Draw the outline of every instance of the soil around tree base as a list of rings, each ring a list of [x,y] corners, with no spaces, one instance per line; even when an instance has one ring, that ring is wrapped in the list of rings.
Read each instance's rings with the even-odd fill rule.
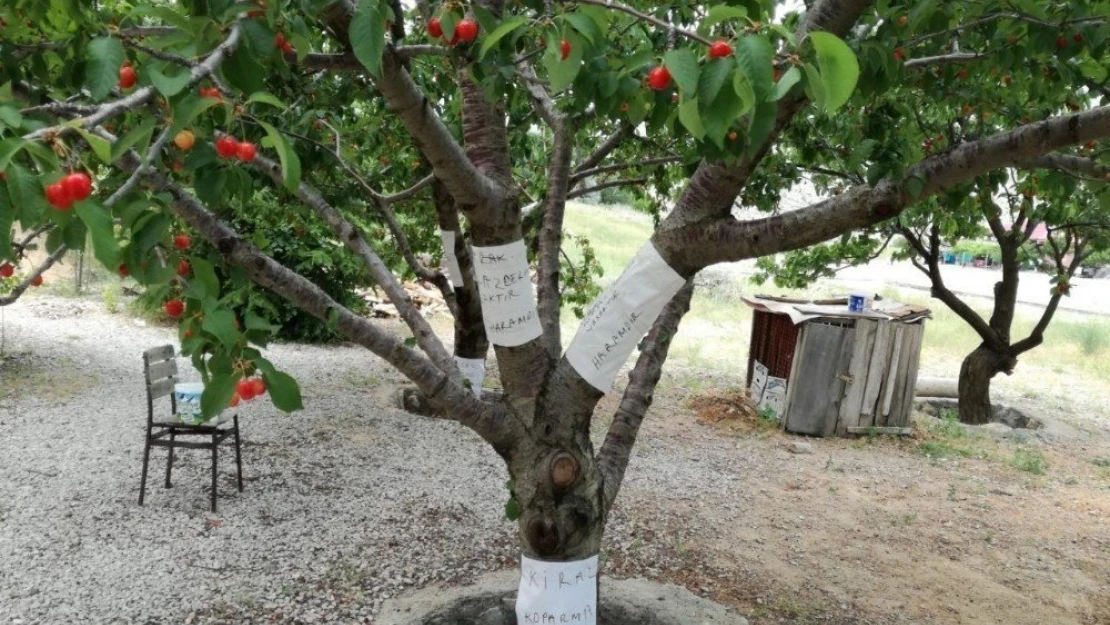
[[[510,570],[481,576],[471,585],[463,587],[432,586],[386,602],[376,621],[379,625],[518,625],[514,609],[518,572]],[[748,625],[748,620],[725,607],[697,596],[685,589],[671,584],[662,584],[642,579],[615,580],[603,578],[600,587],[598,625]]]

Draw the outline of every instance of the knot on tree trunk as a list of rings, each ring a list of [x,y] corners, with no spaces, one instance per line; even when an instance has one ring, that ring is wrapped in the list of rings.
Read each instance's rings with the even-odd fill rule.
[[[527,531],[527,540],[540,556],[551,556],[559,551],[561,542],[557,523],[552,519],[545,517],[534,518],[529,524]]]
[[[564,450],[553,452],[548,461],[549,474],[554,492],[565,492],[575,484],[580,474],[580,464],[573,454]]]

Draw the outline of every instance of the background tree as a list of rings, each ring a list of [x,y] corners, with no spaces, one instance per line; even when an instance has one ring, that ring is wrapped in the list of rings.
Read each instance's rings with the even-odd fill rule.
[[[518,524],[523,555],[540,561],[579,561],[594,558],[677,326],[688,308],[696,272],[710,265],[797,249],[895,218],[907,208],[952,193],[1000,169],[1110,136],[1110,107],[1079,103],[1072,113],[1042,106],[1026,120],[958,136],[942,153],[917,150],[911,114],[945,100],[944,90],[968,89],[989,100],[991,69],[1026,75],[1029,58],[1057,59],[1038,101],[1105,80],[1106,37],[1104,1],[1046,8],[1039,3],[904,3],[820,0],[803,13],[760,2],[617,3],[604,0],[420,3],[407,15],[398,1],[306,0],[258,3],[200,0],[153,5],[106,1],[90,7],[72,0],[18,0],[3,7],[0,167],[0,253],[12,258],[9,224],[45,232],[48,253],[91,240],[96,258],[170,298],[185,350],[208,382],[201,405],[208,416],[228,405],[241,378],[261,372],[279,409],[299,408],[299,391],[258,351],[273,329],[262,313],[238,315],[228,293],[247,280],[267,288],[384,359],[413,381],[433,409],[473,430],[502,455],[511,478],[508,511]],[[657,200],[679,191],[629,270],[596,299],[566,350],[561,330],[565,202],[586,190],[652,182]],[[407,340],[349,309],[298,271],[276,261],[266,241],[230,227],[235,215],[250,211],[258,193],[273,193],[290,204],[289,212],[325,223],[332,237],[317,244],[343,246],[395,305],[413,337]],[[855,179],[840,194],[793,212],[777,212],[778,194],[833,155],[853,159]],[[456,322],[450,351],[411,303],[388,262],[391,254],[443,290]],[[589,431],[596,407],[637,345],[642,346],[604,440],[596,450]],[[484,398],[473,391],[492,342],[504,395]],[[444,242],[445,273],[421,263],[417,250],[434,248],[438,237]],[[733,217],[737,202],[774,213],[754,220]],[[53,187],[68,172],[90,174],[96,187],[86,194],[84,180]],[[390,241],[372,235],[375,222],[385,225]],[[419,207],[399,213],[401,203],[420,196]],[[209,241],[208,251],[192,245],[189,234]]]

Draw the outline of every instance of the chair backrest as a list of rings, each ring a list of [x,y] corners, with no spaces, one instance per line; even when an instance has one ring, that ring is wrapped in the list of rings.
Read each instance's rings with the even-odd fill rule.
[[[177,381],[177,369],[175,352],[172,345],[164,345],[144,351],[143,356],[145,381],[148,404],[148,422],[153,420],[154,401],[165,396],[169,396],[171,403],[171,414],[176,414],[176,401],[174,395],[174,386]]]

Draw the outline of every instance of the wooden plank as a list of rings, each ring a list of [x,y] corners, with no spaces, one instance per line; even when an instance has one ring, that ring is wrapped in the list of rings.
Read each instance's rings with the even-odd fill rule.
[[[858,426],[860,418],[871,352],[878,323],[874,321],[861,319],[856,321],[854,342],[849,369],[849,380],[846,384],[846,389],[840,405],[838,428],[838,434],[842,435],[848,433],[846,428]]]
[[[893,378],[890,409],[887,415],[885,425],[894,427],[905,425],[902,419],[902,410],[904,403],[904,397],[907,390],[906,385],[906,380],[909,367],[910,356],[913,351],[913,346],[916,329],[911,325],[899,323],[902,328],[903,339],[899,356],[895,364],[897,368],[897,375]]]
[[[144,357],[147,364],[151,364],[167,360],[174,357],[174,347],[171,345],[164,345],[144,351]]]
[[[849,427],[847,433],[857,435],[881,434],[900,435],[911,435],[913,431],[912,428],[906,427]]]
[[[869,361],[868,379],[865,388],[861,411],[860,427],[874,425],[874,415],[880,392],[882,380],[886,370],[886,361],[890,343],[891,322],[881,321],[877,324],[875,340]]]
[[[834,433],[839,412],[839,401],[843,394],[855,328],[815,322],[809,322],[806,327],[803,348],[796,361],[798,365],[794,375],[794,387],[788,419],[785,428],[792,432],[828,437]]]
[[[886,419],[890,411],[894,387],[898,372],[898,364],[902,345],[904,338],[904,324],[892,324],[893,344],[892,350],[888,360],[886,378],[883,385],[881,408],[877,411],[875,425],[886,426]]]
[[[151,382],[176,375],[177,371],[176,360],[165,360],[148,366],[148,375]]]
[[[150,395],[152,399],[157,399],[161,397],[167,396],[173,393],[174,385],[176,381],[175,378],[171,377],[160,380],[150,385]]]
[[[888,419],[888,425],[904,426],[908,425],[914,402],[917,377],[920,363],[920,354],[924,331],[924,322],[906,325],[912,339],[905,358],[905,375],[902,399],[900,405],[896,411],[896,417],[893,424]]]
[[[790,408],[792,400],[798,380],[797,373],[804,343],[807,325],[803,325],[799,332],[795,345],[795,353],[792,360],[791,369],[787,382],[787,393],[785,405],[783,412],[784,414],[780,416],[780,426],[784,430],[790,413]]]

